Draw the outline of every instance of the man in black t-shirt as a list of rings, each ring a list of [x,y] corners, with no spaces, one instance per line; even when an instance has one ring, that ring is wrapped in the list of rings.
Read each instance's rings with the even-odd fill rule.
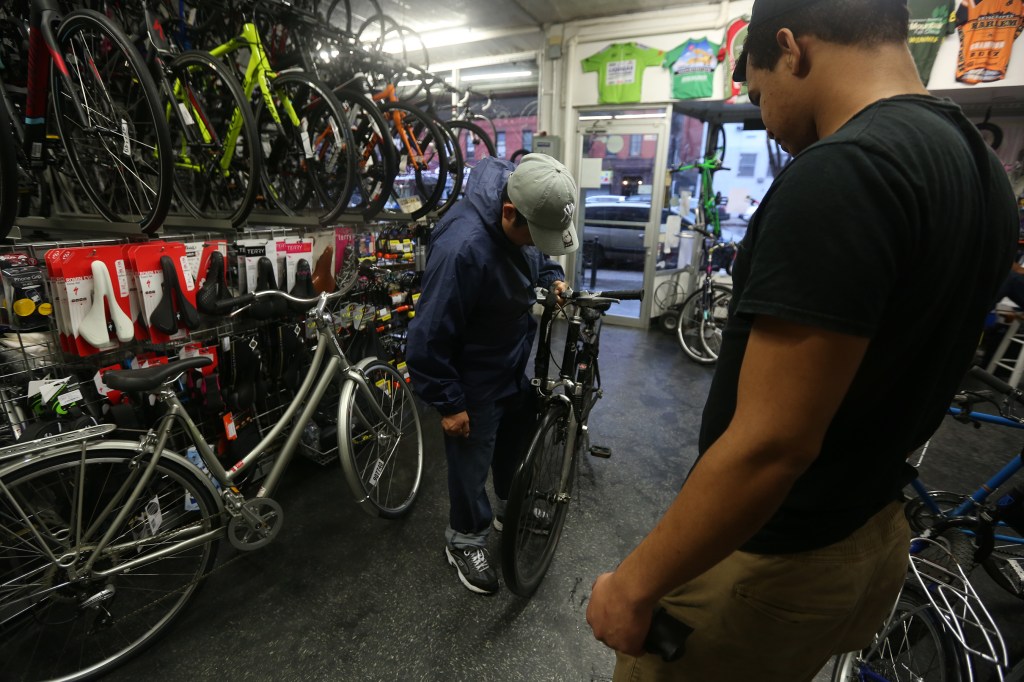
[[[833,654],[865,647],[890,610],[905,576],[909,535],[899,499],[913,473],[905,458],[933,433],[972,359],[986,314],[1011,262],[1017,233],[1016,207],[1006,174],[979,134],[954,104],[928,96],[907,47],[908,9],[898,0],[756,0],[735,80],[745,81],[768,131],[795,159],[776,179],[751,222],[736,259],[731,315],[704,413],[697,460],[677,498],[654,529],[617,569],[596,579],[586,615],[596,637],[619,652],[615,680],[810,681]],[[681,661],[670,665],[641,651],[653,609],[659,604],[694,629]]]

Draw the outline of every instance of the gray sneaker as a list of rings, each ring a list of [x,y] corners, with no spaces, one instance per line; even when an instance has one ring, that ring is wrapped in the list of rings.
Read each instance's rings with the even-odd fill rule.
[[[484,548],[457,548],[445,546],[445,554],[449,564],[456,567],[460,581],[470,591],[480,594],[495,594],[499,588],[496,570],[491,564],[488,550]]]

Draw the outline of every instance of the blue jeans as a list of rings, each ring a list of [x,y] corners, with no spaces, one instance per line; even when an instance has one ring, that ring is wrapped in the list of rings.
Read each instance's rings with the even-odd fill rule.
[[[507,499],[512,477],[532,434],[536,419],[536,410],[532,388],[492,403],[468,407],[470,434],[467,438],[444,436],[448,469],[448,483],[450,503],[449,527],[446,531],[446,541],[452,547],[485,547],[493,515],[492,508],[485,489],[489,469],[492,473],[495,492],[501,505]]]

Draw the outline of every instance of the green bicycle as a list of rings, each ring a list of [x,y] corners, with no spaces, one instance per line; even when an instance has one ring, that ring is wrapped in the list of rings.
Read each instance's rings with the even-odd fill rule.
[[[354,187],[355,173],[352,134],[346,118],[343,107],[328,86],[300,71],[274,72],[255,23],[246,22],[238,36],[210,50],[210,54],[219,58],[245,50],[249,55],[242,83],[244,94],[250,101],[258,87],[261,98],[256,110],[257,131],[263,155],[262,177],[264,190],[269,198],[288,215],[313,214],[323,223],[332,222],[345,210]],[[232,118],[224,143],[230,148],[234,144],[242,127],[242,118],[240,114]]]

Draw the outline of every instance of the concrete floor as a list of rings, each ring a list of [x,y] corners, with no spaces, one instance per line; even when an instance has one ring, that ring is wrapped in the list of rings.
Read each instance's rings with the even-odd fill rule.
[[[577,492],[557,554],[545,581],[531,600],[520,599],[504,588],[494,597],[479,597],[463,588],[443,558],[443,530],[447,521],[445,467],[436,415],[426,414],[427,452],[422,491],[410,516],[396,521],[373,519],[354,507],[337,464],[324,467],[298,458],[285,478],[277,498],[285,510],[281,537],[263,550],[241,555],[224,543],[221,549],[223,568],[214,572],[182,618],[146,652],[108,676],[107,680],[359,680],[589,681],[610,679],[615,656],[592,638],[583,616],[594,576],[615,566],[647,532],[673,498],[696,454],[697,429],[712,370],[686,361],[673,336],[653,328],[649,332],[605,326],[601,367],[606,395],[591,417],[591,441],[615,450],[610,460],[588,458],[581,463]],[[924,480],[939,487],[961,489],[1016,452],[1020,438],[991,427],[978,432],[958,424],[943,425],[925,463]],[[983,574],[976,582],[1018,656],[1024,653],[1024,633],[1021,603],[1002,595]]]

